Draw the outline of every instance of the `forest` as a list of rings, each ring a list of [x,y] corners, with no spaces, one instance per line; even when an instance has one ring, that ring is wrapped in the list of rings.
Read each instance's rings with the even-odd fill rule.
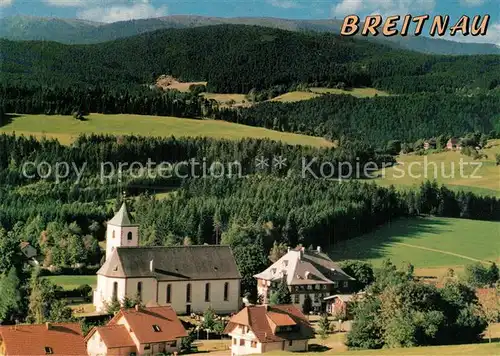
[[[235,109],[222,109],[214,113],[215,118],[255,126],[260,126],[279,130],[297,132],[337,139],[345,137],[363,140],[376,147],[381,146],[391,140],[399,140],[411,142],[444,134],[459,137],[467,133],[476,131],[488,134],[492,131],[500,132],[500,93],[482,94],[469,96],[457,94],[446,95],[423,93],[419,94],[361,99],[346,95],[327,95],[314,99],[292,103],[284,103],[266,102],[249,108]]]
[[[500,76],[500,58],[494,55],[474,56],[435,56],[394,49],[380,44],[323,33],[294,32],[254,26],[232,25],[221,25],[186,29],[161,30],[123,39],[92,45],[65,45],[54,42],[40,41],[29,41],[19,42],[0,40],[2,52],[1,82],[27,81],[31,83],[80,85],[113,84],[152,84],[161,74],[169,74],[183,81],[208,81],[208,89],[213,92],[247,94],[251,89],[262,90],[277,85],[310,84],[316,86],[333,86],[340,82],[351,87],[370,86],[396,93],[436,92],[451,93],[464,88],[489,90],[498,87]]]
[[[440,216],[500,221],[500,199],[461,192],[455,192],[428,181],[418,189],[398,191],[359,181],[343,182],[299,176],[293,163],[304,157],[318,156],[329,161],[344,160],[392,160],[392,156],[379,155],[368,148],[352,143],[339,148],[317,149],[308,147],[292,146],[265,140],[223,141],[198,138],[155,138],[99,136],[82,136],[71,146],[63,146],[54,140],[40,140],[4,134],[0,136],[0,273],[7,273],[9,266],[20,264],[17,249],[20,240],[29,242],[44,255],[43,265],[66,268],[79,264],[94,266],[101,260],[98,242],[103,240],[106,221],[111,218],[123,199],[123,190],[128,195],[128,203],[136,221],[140,224],[141,245],[169,245],[215,243],[227,243],[233,246],[245,271],[246,291],[252,291],[253,275],[261,265],[246,266],[250,256],[266,256],[275,242],[289,245],[320,246],[331,249],[337,242],[357,236],[399,217],[429,214]],[[145,162],[149,160],[177,162],[205,158],[207,162],[241,160],[244,177],[169,178],[161,179],[147,176],[135,177],[130,172],[103,182],[100,178],[101,162]],[[69,174],[61,180],[30,178],[35,172],[25,168],[25,162],[46,162],[51,166],[64,161],[70,162],[81,168],[86,161],[85,172],[77,182],[75,174]],[[256,155],[281,155],[289,160],[290,165],[282,169],[257,170],[253,162]],[[168,199],[156,198],[158,192],[167,193]]]

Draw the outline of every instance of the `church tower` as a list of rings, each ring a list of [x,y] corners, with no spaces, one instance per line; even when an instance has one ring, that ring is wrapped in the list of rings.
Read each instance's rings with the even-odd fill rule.
[[[139,246],[139,225],[132,223],[127,208],[125,201],[120,209],[112,219],[107,223],[106,242],[106,260],[108,260],[116,247],[135,247]]]

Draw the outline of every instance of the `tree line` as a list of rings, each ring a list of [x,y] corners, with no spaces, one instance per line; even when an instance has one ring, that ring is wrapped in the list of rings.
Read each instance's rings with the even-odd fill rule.
[[[453,94],[447,95],[423,93],[419,94],[360,99],[349,95],[326,95],[314,99],[292,103],[266,102],[248,108],[224,109],[215,112],[214,116],[216,119],[279,130],[302,133],[336,139],[346,138],[363,140],[377,147],[384,146],[388,141],[397,140],[408,142],[444,135],[460,137],[468,133],[477,131],[481,133],[500,132],[499,120],[500,110],[500,95],[491,93],[471,95]]]

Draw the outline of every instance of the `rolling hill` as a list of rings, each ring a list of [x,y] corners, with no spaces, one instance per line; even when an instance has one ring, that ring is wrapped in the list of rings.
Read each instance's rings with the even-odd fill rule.
[[[326,32],[338,34],[341,26],[341,21],[336,19],[322,20],[301,20],[273,18],[244,17],[234,18],[209,17],[185,15],[177,15],[164,17],[117,22],[108,24],[98,23],[74,19],[50,18],[23,16],[8,17],[0,19],[0,37],[15,40],[38,40],[55,41],[70,44],[98,43],[136,35],[155,30],[171,28],[188,28],[211,25],[230,24],[236,24],[255,25],[282,29],[292,31],[309,31]],[[370,38],[370,40],[385,43],[395,47],[427,53],[461,55],[484,54],[500,54],[500,48],[492,44],[463,43],[452,41],[422,37],[401,37],[397,36],[390,38]]]
[[[126,135],[130,134],[146,136],[207,137],[222,139],[232,139],[236,140],[246,138],[269,139],[295,145],[305,145],[319,147],[332,147],[332,143],[322,138],[276,131],[267,129],[211,120],[204,120],[184,119],[172,117],[163,117],[132,115],[110,115],[92,114],[86,117],[86,121],[78,121],[69,116],[55,115],[51,116],[41,115],[21,115],[14,118],[12,122],[0,128],[0,133],[14,133],[29,136],[55,138],[64,144],[70,144],[81,134],[103,134]]]
[[[498,242],[498,236],[500,229],[500,223],[474,220],[430,217],[426,218],[415,218],[401,219],[390,223],[373,232],[353,239],[340,242],[333,247],[330,254],[334,260],[357,259],[366,260],[377,266],[388,258],[398,266],[410,262],[417,268],[460,266],[477,262],[500,261],[500,246]]]
[[[65,45],[55,42],[37,41],[19,42],[0,40],[2,51],[2,65],[0,69],[0,79],[10,83],[22,80],[47,84],[140,84],[151,83],[162,74],[170,74],[182,81],[207,81],[211,92],[247,94],[252,89],[263,90],[274,86],[288,88],[305,82],[313,86],[333,86],[341,82],[350,87],[372,87],[397,93],[432,91],[454,92],[459,89],[477,88],[492,89],[499,85],[500,62],[497,56],[457,57],[424,55],[414,52],[399,50],[379,44],[335,35],[287,31],[263,27],[236,25],[221,25],[182,29],[161,30],[123,39],[92,45]]]

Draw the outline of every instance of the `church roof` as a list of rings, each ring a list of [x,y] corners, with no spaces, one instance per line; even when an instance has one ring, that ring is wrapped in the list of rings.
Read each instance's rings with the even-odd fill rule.
[[[121,226],[137,226],[131,222],[130,216],[127,209],[126,203],[124,202],[119,210],[115,215],[109,222],[108,220],[108,225]]]
[[[117,278],[146,277],[153,277],[161,281],[223,279],[241,279],[231,247],[222,245],[200,245],[195,246],[155,247],[119,247],[115,249],[110,257],[104,264],[97,273],[104,276]]]

